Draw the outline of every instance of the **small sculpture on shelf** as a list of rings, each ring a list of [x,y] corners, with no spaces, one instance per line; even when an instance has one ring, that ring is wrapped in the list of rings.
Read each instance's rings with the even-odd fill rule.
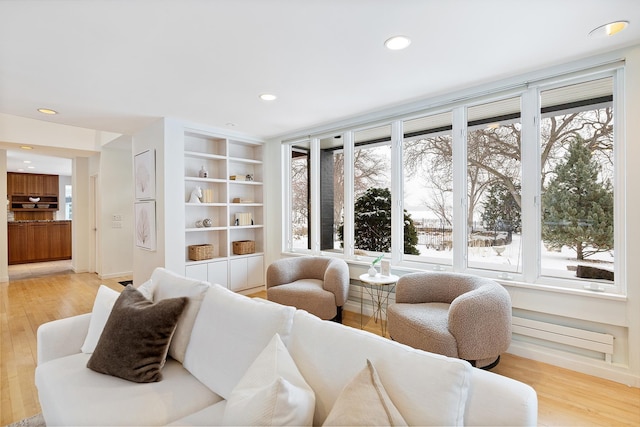
[[[211,219],[207,218],[206,217],[203,221],[204,228],[205,227],[211,227],[213,224]]]
[[[254,181],[254,175],[252,174],[248,174],[245,176],[246,180],[247,181]]]
[[[205,167],[204,164],[199,171],[199,177],[202,178],[208,178],[208,171]]]
[[[193,188],[195,189],[191,192],[190,198],[187,203],[201,203],[202,192],[202,188],[198,186],[198,187]]]

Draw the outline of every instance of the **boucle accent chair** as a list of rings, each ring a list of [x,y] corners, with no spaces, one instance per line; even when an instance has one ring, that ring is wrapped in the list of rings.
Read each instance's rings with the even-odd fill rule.
[[[266,276],[267,296],[268,300],[304,310],[325,320],[334,320],[341,323],[342,319],[342,307],[347,300],[349,289],[349,271],[346,262],[340,259],[324,257],[303,256],[305,257],[287,258],[274,261],[267,269]]]
[[[512,308],[509,294],[501,285],[489,279],[464,274],[448,273],[419,272],[405,275],[400,278],[396,287],[396,302],[388,307],[388,330],[391,338],[409,346],[430,352],[467,360],[477,367],[489,369],[497,365],[501,353],[507,350],[511,341]]]

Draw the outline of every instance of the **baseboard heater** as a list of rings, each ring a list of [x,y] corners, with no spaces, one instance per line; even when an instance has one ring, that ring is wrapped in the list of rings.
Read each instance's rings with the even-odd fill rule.
[[[611,363],[614,346],[614,336],[609,334],[595,332],[582,329],[557,325],[545,322],[538,321],[517,317],[512,317],[512,333],[521,335],[580,348],[597,352],[604,353],[606,363]]]

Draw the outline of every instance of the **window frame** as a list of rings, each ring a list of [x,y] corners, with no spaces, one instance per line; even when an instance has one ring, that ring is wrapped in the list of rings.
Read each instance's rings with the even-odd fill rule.
[[[392,244],[390,257],[393,268],[399,271],[424,270],[447,270],[472,274],[492,278],[505,284],[553,291],[610,296],[626,296],[626,235],[625,201],[626,187],[624,85],[624,64],[617,62],[611,64],[541,79],[506,89],[492,91],[442,103],[431,108],[419,109],[384,119],[374,120],[349,127],[345,126],[333,131],[309,136],[311,150],[317,150],[316,155],[311,154],[311,212],[319,201],[319,178],[313,158],[319,158],[319,137],[329,134],[342,136],[344,155],[344,252],[340,254],[319,250],[319,216],[311,214],[311,254],[341,257],[355,263],[371,262],[373,258],[354,254],[353,220],[354,192],[354,134],[358,131],[391,124],[391,186],[392,208]],[[615,281],[611,283],[596,282],[580,279],[543,276],[541,261],[541,223],[540,146],[541,92],[555,88],[596,80],[605,77],[613,78],[614,142],[614,267]],[[518,273],[468,267],[467,226],[467,109],[473,106],[516,97],[520,97],[522,206],[521,210],[522,228],[522,271]],[[427,257],[404,254],[403,217],[404,202],[403,149],[404,138],[403,121],[436,114],[452,112],[452,149],[454,205],[453,210],[453,253],[451,265],[437,262]],[[290,219],[291,188],[286,173],[290,173],[290,152],[282,157],[285,161],[283,188],[284,227],[290,235],[291,229],[287,224]],[[285,252],[292,252],[286,240],[282,244]],[[292,142],[283,141],[283,147],[291,146]]]

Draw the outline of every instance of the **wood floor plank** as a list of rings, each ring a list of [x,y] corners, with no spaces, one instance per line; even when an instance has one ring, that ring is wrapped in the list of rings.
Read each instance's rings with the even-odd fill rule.
[[[117,281],[131,279],[127,277],[105,280],[100,280],[95,274],[81,273],[21,279],[0,284],[0,392],[2,397],[0,405],[0,425],[4,426],[40,412],[34,378],[37,354],[36,343],[36,331],[40,325],[49,321],[91,311],[98,288],[102,284],[119,291],[123,288]],[[508,354],[503,354],[501,362],[492,372],[521,381],[532,386],[539,395],[539,426],[640,426],[640,389],[628,387],[624,385]],[[360,329],[360,314],[346,311],[343,314],[343,324]],[[367,319],[364,330],[380,335],[380,323],[376,323],[371,319]],[[266,291],[252,295],[266,298]]]

